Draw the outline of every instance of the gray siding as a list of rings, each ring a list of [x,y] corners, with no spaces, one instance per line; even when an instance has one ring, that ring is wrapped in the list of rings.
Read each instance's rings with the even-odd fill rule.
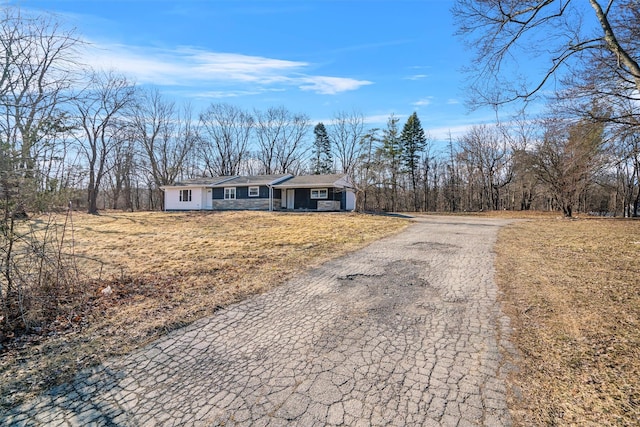
[[[227,187],[236,187],[236,199],[269,199],[269,188],[266,186],[259,186],[259,196],[255,197],[249,197],[248,192],[249,186],[235,186],[230,183]],[[212,196],[213,200],[224,199],[224,188],[213,188]],[[274,189],[274,197],[279,197],[280,190]]]
[[[328,192],[328,197],[325,199],[311,199],[311,188],[295,188],[295,194],[294,209],[313,210],[317,210],[317,202],[321,200],[340,201],[342,192],[337,192],[335,188],[331,187],[327,188]]]

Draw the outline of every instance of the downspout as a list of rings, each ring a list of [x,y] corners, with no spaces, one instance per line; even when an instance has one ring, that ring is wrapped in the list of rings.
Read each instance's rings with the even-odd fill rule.
[[[269,211],[272,212],[273,210],[273,187],[270,185],[272,184],[267,184],[267,186],[269,189]]]

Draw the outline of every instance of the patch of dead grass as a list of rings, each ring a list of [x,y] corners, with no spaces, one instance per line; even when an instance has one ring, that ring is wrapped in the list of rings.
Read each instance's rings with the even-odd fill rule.
[[[640,425],[640,221],[605,219],[557,220],[538,219],[511,225],[501,231],[496,248],[498,284],[503,293],[503,303],[515,329],[513,338],[521,357],[515,361],[519,371],[512,373],[510,404],[516,425]]]
[[[28,336],[5,347],[0,359],[0,407],[10,407],[53,385],[69,380],[79,369],[99,363],[109,357],[124,354],[153,340],[169,331],[211,314],[219,308],[253,294],[268,290],[296,273],[362,247],[375,240],[399,231],[407,225],[407,221],[389,217],[355,214],[309,213],[297,214],[242,211],[207,213],[160,213],[156,212],[108,213],[97,216],[74,213],[73,218],[73,250],[78,256],[78,268],[88,277],[100,277],[85,284],[88,297],[85,305],[76,308],[75,314],[59,318],[45,330],[50,334]],[[109,285],[113,292],[108,298],[100,291]]]

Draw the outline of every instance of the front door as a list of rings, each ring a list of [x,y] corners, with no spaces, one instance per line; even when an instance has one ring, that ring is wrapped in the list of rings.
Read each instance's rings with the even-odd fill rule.
[[[213,206],[212,201],[212,189],[207,189],[207,190],[205,194],[205,204],[204,202],[205,209],[210,210],[212,210]]]
[[[295,194],[295,190],[293,189],[287,189],[287,209],[289,209],[293,210],[294,208]]]

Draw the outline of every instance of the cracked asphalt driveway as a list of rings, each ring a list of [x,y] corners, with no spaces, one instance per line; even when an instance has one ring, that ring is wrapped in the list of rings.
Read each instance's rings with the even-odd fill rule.
[[[0,425],[168,425],[270,425],[434,425],[455,426],[480,425],[511,425],[505,397],[505,369],[499,348],[508,348],[508,323],[496,300],[492,249],[498,229],[506,222],[488,218],[419,216],[405,232],[379,241],[364,249],[329,262],[265,294],[252,297],[171,334],[131,354],[79,373],[73,382],[58,387],[0,417]]]

